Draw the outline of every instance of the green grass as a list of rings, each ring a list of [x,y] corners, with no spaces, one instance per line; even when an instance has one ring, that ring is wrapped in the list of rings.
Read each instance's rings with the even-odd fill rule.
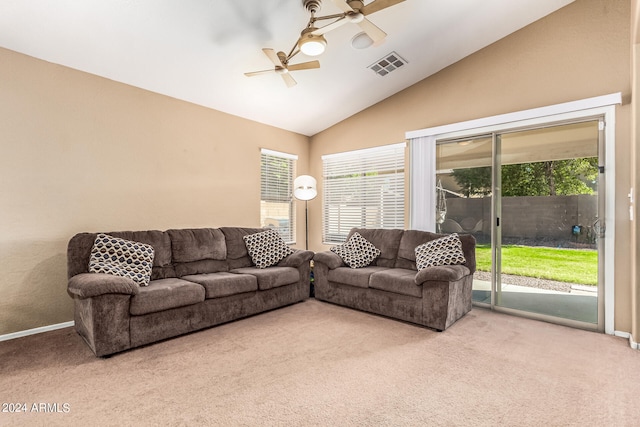
[[[593,250],[571,249],[560,249],[544,247],[535,247],[511,245],[502,245],[502,273],[506,274],[540,278],[563,282],[597,286],[597,272],[598,260],[597,251]],[[477,269],[481,271],[491,271],[491,247],[487,244],[476,245],[476,255]]]

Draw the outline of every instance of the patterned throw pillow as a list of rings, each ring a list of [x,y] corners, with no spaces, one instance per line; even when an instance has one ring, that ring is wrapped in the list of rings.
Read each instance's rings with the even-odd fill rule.
[[[289,247],[275,230],[269,229],[266,231],[243,236],[247,250],[254,264],[259,268],[265,268],[274,265],[287,256],[293,253],[293,250]]]
[[[353,234],[344,244],[336,246],[330,248],[330,250],[337,254],[350,268],[359,268],[369,266],[382,252],[358,233],[358,232],[354,232]]]
[[[103,273],[130,278],[140,286],[148,286],[150,280],[154,256],[154,250],[152,246],[142,243],[121,239],[105,234],[98,234],[92,247],[89,265],[89,272],[96,273]]]
[[[415,248],[416,262],[418,270],[434,266],[464,264],[466,261],[462,248],[462,244],[457,233],[453,233],[449,235],[423,244]]]

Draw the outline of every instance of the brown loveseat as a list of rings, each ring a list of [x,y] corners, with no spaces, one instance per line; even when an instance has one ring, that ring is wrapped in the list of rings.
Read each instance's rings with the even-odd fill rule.
[[[155,253],[149,286],[138,286],[132,279],[101,273],[89,273],[89,260],[97,233],[81,233],[73,237],[68,244],[68,293],[74,300],[76,329],[97,356],[107,355],[305,300],[309,295],[310,261],[314,252],[298,250],[280,261],[277,265],[261,269],[254,266],[246,248],[243,236],[264,231],[263,229],[223,227],[217,229],[209,228],[160,231],[114,232],[108,234],[114,237],[152,245]]]
[[[471,310],[473,274],[476,268],[475,255],[475,238],[470,235],[459,235],[466,262],[462,265],[451,265],[430,267],[417,271],[415,249],[419,245],[436,239],[445,235],[413,230],[352,229],[348,237],[357,232],[382,252],[374,262],[365,268],[349,268],[338,255],[331,251],[319,252],[314,255],[315,297],[321,300],[414,323],[442,331]]]

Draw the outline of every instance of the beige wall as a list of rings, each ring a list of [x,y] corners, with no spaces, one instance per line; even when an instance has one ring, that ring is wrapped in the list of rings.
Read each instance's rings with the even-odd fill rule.
[[[630,0],[578,0],[573,3],[445,69],[440,72],[316,135],[311,138],[310,169],[313,176],[322,177],[321,155],[393,143],[404,140],[405,132],[613,93],[622,92],[624,105],[617,108],[616,147],[616,207],[616,272],[615,329],[630,332],[632,321],[629,221],[627,194],[630,186],[630,167],[629,152],[631,143],[630,104],[631,91],[630,68]],[[327,249],[321,241],[321,198],[310,202],[311,250]]]
[[[191,227],[258,226],[260,217],[260,147],[299,154],[298,173],[306,173],[309,146],[307,137],[159,95],[9,51],[0,49],[0,234],[0,335],[42,326],[73,320],[72,301],[66,294],[66,245],[70,236],[82,231],[140,230]],[[298,242],[304,247],[304,221],[298,221]],[[304,206],[300,203],[298,217],[304,218]]]

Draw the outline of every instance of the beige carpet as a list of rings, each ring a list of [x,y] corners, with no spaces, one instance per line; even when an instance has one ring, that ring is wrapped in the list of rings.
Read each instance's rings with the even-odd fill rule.
[[[95,358],[73,329],[65,329],[0,343],[0,400],[4,403],[26,403],[27,413],[0,413],[0,425],[87,426],[161,425],[396,426],[568,426],[636,426],[640,424],[640,352],[631,349],[623,339],[475,309],[442,334],[434,331],[320,302],[310,301],[102,359]],[[46,410],[58,412],[32,412],[33,404],[45,403]]]

